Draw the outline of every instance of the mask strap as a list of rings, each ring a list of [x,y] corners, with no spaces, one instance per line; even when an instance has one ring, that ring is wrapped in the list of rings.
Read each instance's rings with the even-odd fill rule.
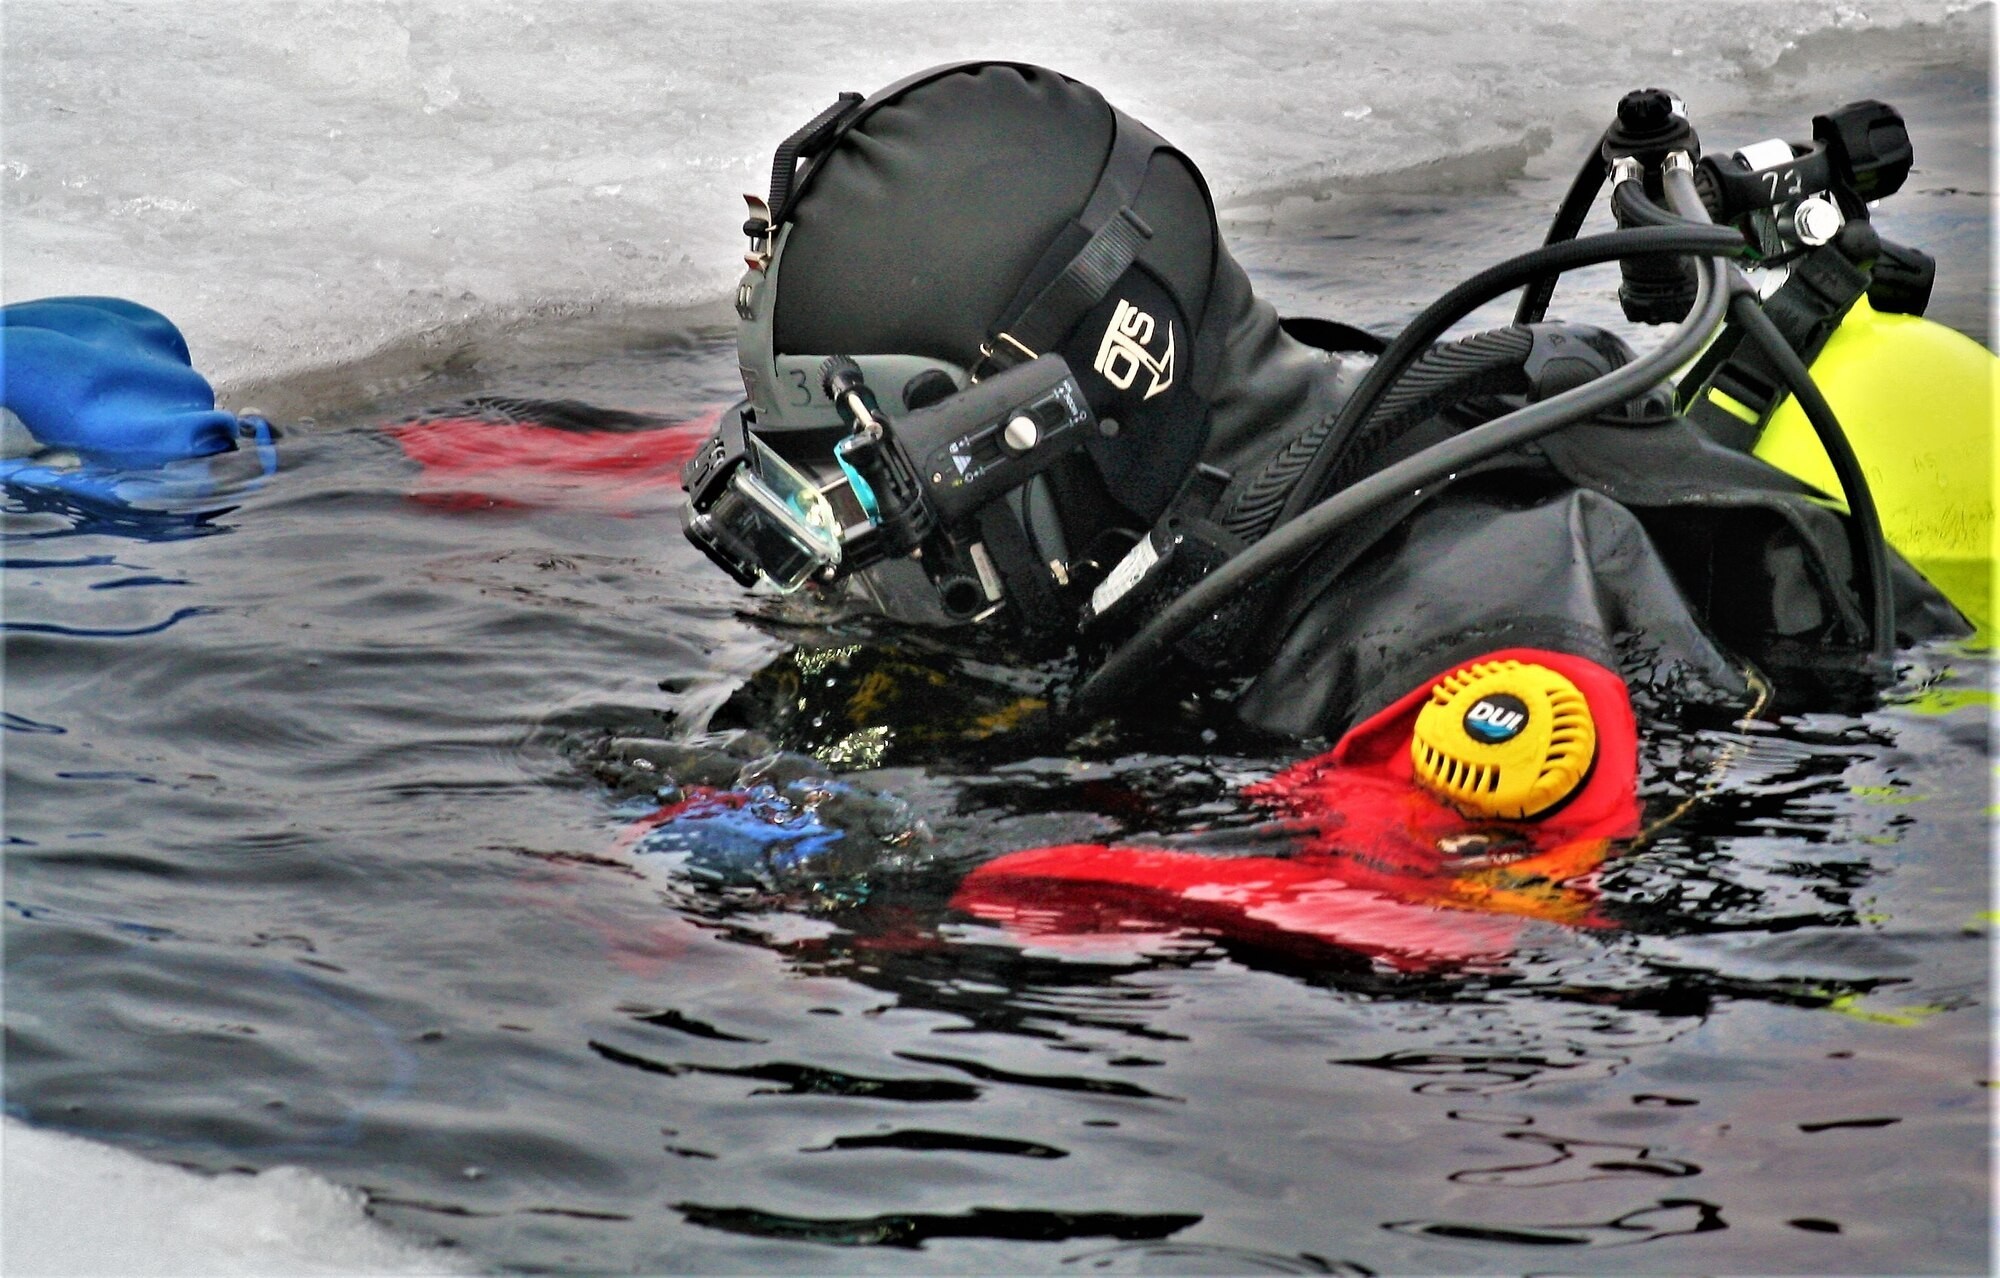
[[[799,160],[813,156],[824,150],[844,122],[861,108],[864,96],[855,92],[841,92],[836,101],[783,141],[774,153],[769,197],[767,205],[771,215],[771,227],[781,222],[788,210]]]
[[[1153,231],[1132,208],[1155,153],[1169,147],[1156,133],[1114,110],[1114,139],[1098,181],[1076,224],[1089,238],[1031,298],[1018,295],[1006,313],[1013,317],[995,328],[981,347],[982,359],[972,372],[976,381],[1055,348],[1112,289],[1137,258]],[[1049,263],[1045,257],[1022,291],[1044,276]],[[1063,237],[1051,252],[1073,239]]]

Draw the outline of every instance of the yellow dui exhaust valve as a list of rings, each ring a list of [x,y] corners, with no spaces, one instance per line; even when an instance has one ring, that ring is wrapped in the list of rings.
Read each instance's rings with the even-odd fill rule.
[[[1580,788],[1596,752],[1596,730],[1586,698],[1568,678],[1541,665],[1503,660],[1472,663],[1439,678],[1417,718],[1411,748],[1416,779],[1433,793],[1471,817],[1513,819],[1541,816]]]

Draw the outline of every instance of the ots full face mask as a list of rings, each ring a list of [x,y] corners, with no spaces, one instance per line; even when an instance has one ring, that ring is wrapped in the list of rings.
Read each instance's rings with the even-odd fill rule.
[[[1211,504],[1224,476],[1200,465],[1211,436],[1228,331],[1254,308],[1240,271],[1221,248],[1210,193],[1190,161],[1085,85],[1032,65],[978,61],[926,70],[867,98],[848,93],[778,147],[769,197],[750,196],[748,269],[738,291],[739,359],[745,394],[685,470],[684,528],[692,541],[743,585],[764,581],[784,592],[849,582],[892,616],[952,622],[1008,616],[1032,632],[1067,633],[1107,576],[1179,500],[1206,483]],[[1281,340],[1263,307],[1264,347]]]

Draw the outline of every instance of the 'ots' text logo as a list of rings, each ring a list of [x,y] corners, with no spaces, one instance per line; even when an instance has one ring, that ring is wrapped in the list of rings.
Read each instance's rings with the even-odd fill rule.
[[[1148,399],[1168,389],[1173,384],[1175,349],[1172,322],[1167,323],[1164,350],[1157,358],[1147,349],[1155,335],[1156,324],[1152,316],[1120,298],[1099,348],[1092,367],[1119,391],[1130,389],[1142,369],[1150,375],[1150,383],[1142,398]]]
[[[1512,739],[1522,731],[1527,722],[1527,706],[1519,698],[1506,694],[1490,694],[1479,699],[1470,709],[1463,720],[1464,729],[1474,740],[1487,744],[1499,744]]]

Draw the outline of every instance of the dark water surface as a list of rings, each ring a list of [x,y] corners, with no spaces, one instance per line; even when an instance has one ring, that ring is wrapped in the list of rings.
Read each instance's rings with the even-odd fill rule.
[[[559,395],[680,416],[729,397],[734,372],[727,328],[607,320],[491,343],[288,431],[282,474],[205,521],[125,524],[10,503],[5,534],[6,1105],[13,1115],[208,1170],[300,1164],[368,1192],[376,1215],[416,1238],[450,1241],[484,1266],[525,1270],[1048,1273],[1987,1272],[1989,1261],[1989,656],[1944,648],[1905,654],[1902,683],[1877,710],[1744,725],[1681,722],[1649,738],[1648,810],[1687,814],[1609,862],[1596,883],[1613,930],[1531,924],[1512,957],[1471,970],[1405,976],[1324,947],[1247,945],[1195,929],[1137,931],[1088,948],[1031,945],[944,904],[967,867],[1012,848],[1182,830],[1247,816],[1236,789],[1291,762],[1179,724],[1075,741],[989,720],[981,736],[956,730],[1039,689],[1043,675],[863,631],[744,619],[745,597],[680,540],[674,491],[634,507],[459,510],[412,499],[415,469],[377,426],[472,393]],[[1389,329],[1457,278],[1540,235],[1570,161],[1545,158],[1461,190],[1448,181],[1239,217],[1231,232],[1261,288],[1283,304]],[[1985,78],[1968,65],[1865,88],[1942,127],[1885,228],[1954,262],[1984,253]],[[628,837],[673,781],[729,781],[807,775],[825,837],[732,875],[671,844]],[[1777,83],[1770,117],[1705,121],[1704,137],[1752,141],[1839,101]],[[1934,313],[1984,337],[1985,273],[1945,278]],[[1608,322],[1616,309],[1588,278],[1559,293],[1559,311]],[[904,709],[870,725],[833,722],[866,686]],[[803,712],[783,722],[737,688],[757,671]],[[690,734],[742,722],[776,740]],[[820,757],[759,765],[773,744]]]

